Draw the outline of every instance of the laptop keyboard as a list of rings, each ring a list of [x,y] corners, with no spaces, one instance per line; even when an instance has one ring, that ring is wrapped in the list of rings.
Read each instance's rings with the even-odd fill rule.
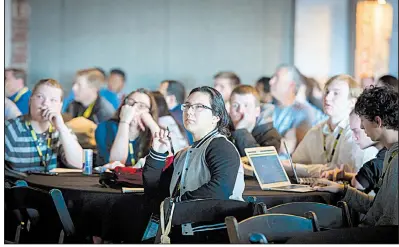
[[[275,187],[273,188],[280,189],[293,189],[304,188],[304,187],[303,185],[291,184],[293,185],[289,185],[283,186]]]
[[[310,177],[308,178],[299,178],[299,183],[301,184],[310,185],[315,183],[320,178]]]

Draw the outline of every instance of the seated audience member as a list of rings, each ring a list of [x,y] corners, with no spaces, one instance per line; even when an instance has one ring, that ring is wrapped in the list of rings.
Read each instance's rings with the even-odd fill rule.
[[[156,92],[152,92],[158,109],[158,124],[160,128],[167,129],[169,130],[174,154],[184,148],[189,146],[187,139],[185,136],[185,131],[184,127],[180,125],[174,117],[169,111],[165,98],[159,91],[154,91]]]
[[[274,146],[278,152],[280,148],[280,142],[281,138],[276,129],[274,128],[272,122],[256,126],[256,120],[260,113],[260,103],[259,96],[254,87],[247,85],[239,85],[232,91],[230,99],[230,109],[229,114],[235,129],[232,133],[233,141],[237,148],[241,156],[241,157],[246,156],[244,148],[264,146]]]
[[[397,91],[398,91],[399,84],[398,79],[393,76],[389,75],[384,75],[377,80],[376,85],[377,86],[385,86],[390,87]]]
[[[242,194],[245,186],[243,168],[240,164],[240,157],[236,147],[225,137],[229,134],[228,125],[230,120],[221,95],[218,91],[210,87],[205,86],[193,89],[183,105],[183,115],[185,128],[193,134],[195,142],[192,146],[177,153],[172,164],[164,170],[165,162],[170,145],[168,131],[161,130],[155,134],[150,152],[147,157],[143,172],[143,182],[146,195],[157,198],[159,202],[167,197],[173,197],[176,202],[187,200],[205,198],[242,200]]]
[[[75,96],[73,91],[72,89],[66,97],[64,97],[64,101],[62,111],[64,113],[66,112],[69,106],[69,104],[73,102],[75,98]],[[95,67],[94,70],[96,70],[101,73],[104,77],[105,78],[107,78],[107,76],[105,72],[102,68],[98,67]],[[101,93],[101,90],[100,91]]]
[[[181,109],[181,105],[182,105],[186,97],[186,93],[184,85],[181,82],[173,80],[166,80],[160,83],[159,92],[161,92],[164,96],[169,110],[173,117],[177,120],[180,125],[180,126],[184,126],[183,119],[183,113]],[[189,142],[190,146],[193,142],[193,138],[191,134],[187,131],[186,132],[187,138]]]
[[[296,165],[298,176],[309,177],[320,177],[322,172],[336,168],[345,163],[345,168],[347,172],[357,172],[363,164],[376,156],[378,150],[373,147],[366,151],[359,148],[354,142],[352,136],[352,132],[349,125],[349,115],[355,104],[357,96],[360,94],[361,90],[357,85],[353,78],[347,75],[338,75],[331,78],[326,82],[323,101],[325,113],[329,116],[328,120],[312,128],[306,135],[293,154],[292,158],[294,163],[301,163]],[[289,171],[292,168],[288,167]]]
[[[103,97],[111,103],[115,109],[118,109],[121,99],[123,99],[124,95],[123,94],[123,89],[125,84],[126,78],[125,74],[122,70],[118,69],[112,69],[108,78],[108,83],[106,88],[102,88],[99,93],[99,95]]]
[[[268,103],[272,103],[273,98],[270,92],[270,83],[269,83],[271,78],[269,77],[261,77],[256,83],[255,87],[258,93],[260,98],[260,102],[263,104]]]
[[[82,168],[82,149],[75,137],[66,126],[61,115],[61,111],[63,95],[62,87],[58,82],[52,79],[43,79],[38,82],[33,89],[33,93],[29,102],[29,114],[5,121],[5,160],[9,167],[14,170],[19,172],[36,171],[48,171],[52,169],[63,165],[73,168]]]
[[[72,89],[75,95],[75,99],[69,106],[66,112],[72,115],[73,118],[82,116],[92,121],[97,124],[101,122],[105,121],[111,118],[115,111],[112,105],[105,99],[98,94],[100,88],[104,82],[104,78],[103,74],[96,69],[78,70]]]
[[[363,75],[362,77],[361,75],[360,83],[361,81],[361,86],[363,89],[367,88],[371,86],[374,86],[376,84],[375,80],[376,79],[372,76]]]
[[[219,91],[219,93],[222,95],[226,108],[227,111],[231,110],[229,105],[230,103],[230,97],[231,93],[235,87],[241,84],[240,79],[235,73],[226,71],[224,71],[217,73],[214,77],[214,88]]]
[[[21,69],[10,68],[5,70],[5,96],[7,97],[16,104],[22,114],[27,114],[29,110],[29,99],[31,95],[31,91],[26,87],[26,75],[25,71]]]
[[[335,193],[342,193],[343,200],[347,202],[350,208],[365,215],[361,220],[360,226],[398,225],[398,116],[398,93],[391,89],[386,87],[368,88],[361,94],[356,103],[355,108],[355,112],[360,116],[363,127],[366,133],[373,141],[382,143],[387,150],[383,163],[383,170],[377,184],[378,191],[375,197],[370,196],[351,187],[326,180],[319,181],[326,185],[325,187],[314,187],[320,191],[327,191]]]
[[[354,142],[358,145],[361,149],[366,151],[371,148],[374,147],[379,150],[375,158],[367,162],[362,166],[357,174],[355,173],[345,172],[343,163],[340,168],[336,168],[332,170],[323,172],[321,177],[334,181],[342,180],[350,182],[351,186],[361,190],[368,194],[371,191],[378,192],[378,188],[376,187],[379,178],[382,173],[383,165],[383,161],[387,150],[383,146],[382,142],[375,142],[370,139],[362,128],[361,125],[361,120],[359,116],[353,110],[350,115],[350,126]]]
[[[15,103],[8,98],[6,96],[5,101],[4,110],[4,114],[5,120],[12,119],[17,117],[21,115],[21,113],[19,109],[18,108]]]
[[[274,100],[274,105],[269,104],[269,110],[265,105],[263,108],[260,116],[257,122],[258,125],[269,121],[270,117],[270,114],[272,114],[273,125],[286,142],[289,152],[292,153],[310,128],[316,124],[321,120],[316,117],[322,115],[315,107],[309,104],[306,100],[300,101],[297,98],[297,94],[303,83],[303,77],[296,67],[288,65],[281,65],[277,68],[276,72],[270,81],[270,90]],[[284,148],[279,151],[285,153],[285,149]]]
[[[100,166],[114,161],[118,161],[127,166],[134,166],[140,159],[145,157],[149,152],[152,135],[160,130],[157,122],[158,118],[157,107],[153,95],[145,89],[139,89],[128,94],[124,101],[124,105],[121,105],[113,118],[99,124],[95,132],[95,136],[98,150],[97,165]]]

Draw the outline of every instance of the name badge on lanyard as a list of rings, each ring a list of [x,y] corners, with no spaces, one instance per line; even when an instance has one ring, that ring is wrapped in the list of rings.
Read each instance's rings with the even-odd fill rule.
[[[40,162],[44,167],[46,171],[47,167],[47,160],[51,159],[49,152],[50,149],[51,151],[51,142],[52,138],[51,137],[53,130],[53,128],[51,124],[50,123],[49,130],[49,135],[47,141],[47,148],[46,155],[44,156],[40,148],[38,143],[38,139],[36,133],[33,129],[29,120],[28,122],[27,120],[26,125],[27,127],[30,131],[32,137],[34,141],[38,154],[40,158]]]

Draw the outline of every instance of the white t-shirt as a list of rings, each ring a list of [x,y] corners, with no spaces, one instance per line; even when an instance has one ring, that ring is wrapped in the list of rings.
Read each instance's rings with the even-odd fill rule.
[[[349,119],[347,118],[339,123],[335,129],[331,132],[326,121],[319,124],[310,129],[298,146],[292,156],[293,163],[300,163],[295,166],[299,177],[319,177],[323,171],[330,170],[338,167],[342,164],[345,164],[344,171],[355,173],[361,168],[364,163],[374,158],[378,152],[378,149],[374,147],[370,147],[363,150],[352,140],[352,132],[349,125]],[[331,158],[332,151],[336,140],[340,132],[341,132],[340,138],[338,140],[333,157]],[[324,151],[324,138],[326,138],[326,148],[327,152]]]

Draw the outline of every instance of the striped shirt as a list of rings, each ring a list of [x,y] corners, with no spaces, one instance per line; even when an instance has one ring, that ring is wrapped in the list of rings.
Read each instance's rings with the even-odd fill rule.
[[[26,124],[26,115],[5,121],[5,160],[11,169],[19,172],[36,171],[45,171],[45,167],[42,165],[41,158],[36,147],[36,143],[37,143],[44,157],[43,158],[47,167],[47,171],[60,166],[58,162],[59,160],[63,164],[67,164],[64,151],[61,144],[59,132],[55,130],[51,134],[51,140],[50,151],[47,145],[47,141],[49,136],[49,131],[46,131],[40,134],[36,133],[38,141],[35,142],[31,134],[30,128]],[[46,157],[48,153],[49,157]]]

